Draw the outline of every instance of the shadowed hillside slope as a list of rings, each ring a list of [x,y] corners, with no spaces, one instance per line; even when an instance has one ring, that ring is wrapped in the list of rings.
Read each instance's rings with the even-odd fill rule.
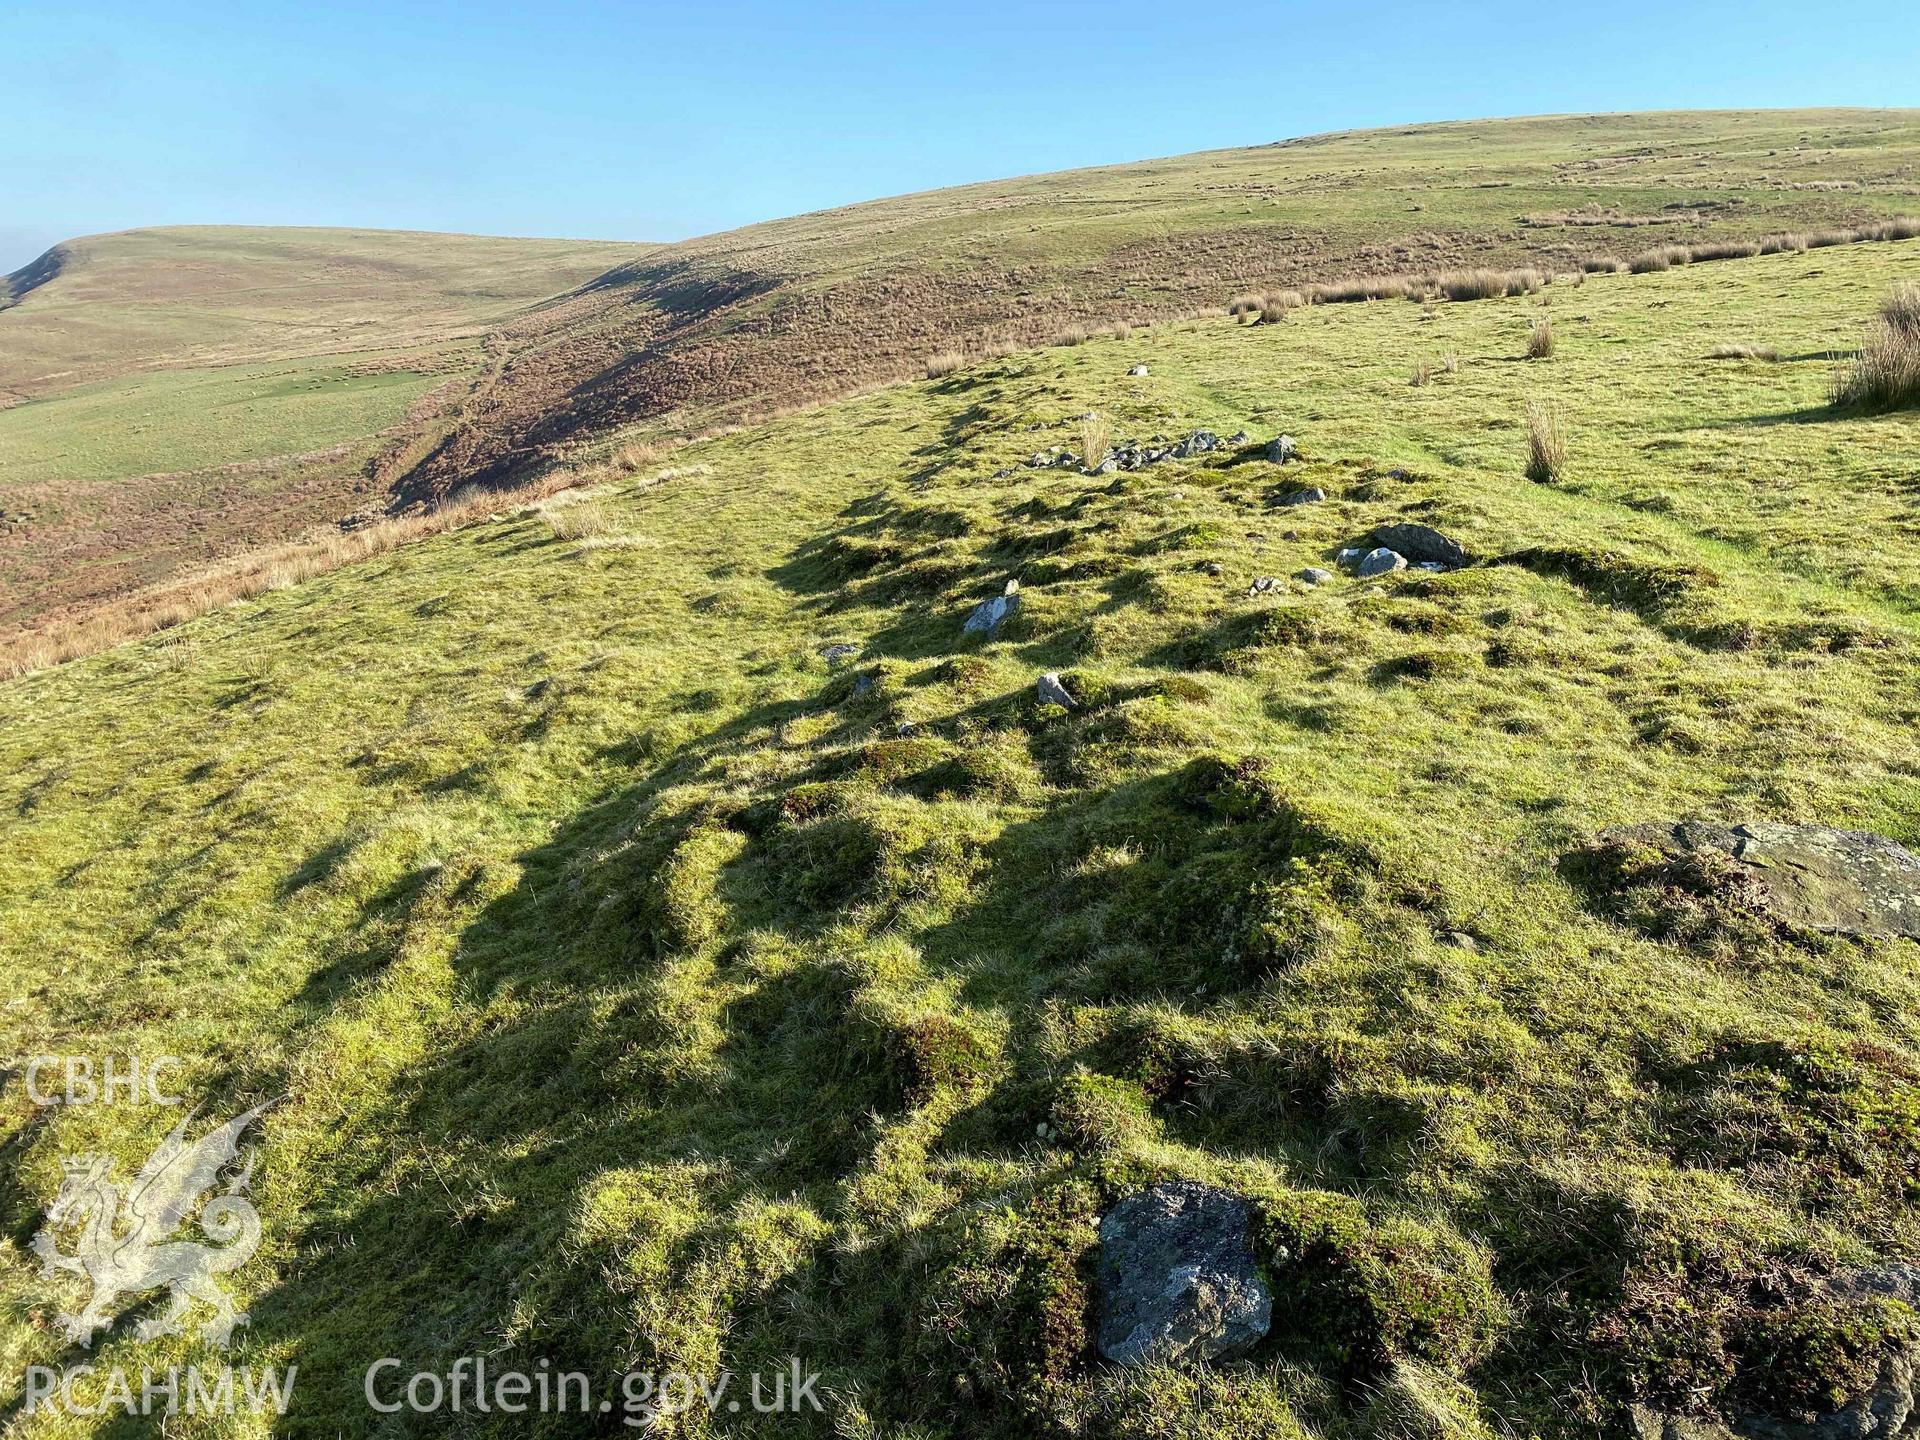
[[[1650,247],[1876,219],[1920,209],[1920,111],[1763,111],[1581,116],[1455,123],[1318,136],[1258,147],[996,182],[858,205],[668,246],[598,278],[570,300],[505,327],[513,364],[508,381],[476,397],[458,428],[411,479],[407,493],[430,496],[478,476],[510,473],[610,428],[670,415],[693,428],[916,373],[933,353],[1046,342],[1072,322],[1144,322],[1227,301],[1236,289],[1475,266],[1537,264],[1555,273],[1599,254],[1623,259]]]
[[[29,1250],[70,1154],[98,1153],[130,1177],[178,1116],[149,1107],[33,1108],[14,1084],[0,1098],[0,1382],[36,1365],[299,1364],[288,1416],[225,1422],[223,1435],[529,1434],[526,1416],[376,1417],[362,1396],[369,1363],[620,1372],[818,1370],[823,1414],[668,1416],[658,1430],[691,1435],[1202,1437],[1272,1440],[1624,1436],[1736,1417],[1781,1427],[1833,1414],[1920,1342],[1912,1305],[1845,1285],[1920,1257],[1920,947],[1780,923],[1742,870],[1590,845],[1604,827],[1685,820],[1824,823],[1920,844],[1920,416],[1829,409],[1832,364],[1920,257],[1913,239],[1594,278],[1476,303],[1317,305],[1261,326],[1210,318],[1000,358],[690,445],[674,462],[488,519],[0,689],[0,1054],[180,1055],[177,1082],[211,1120],[273,1097],[251,1177],[263,1248],[224,1281],[251,1316],[229,1352],[120,1325],[82,1351],[55,1322],[87,1293]],[[1243,1196],[1273,1316],[1246,1356],[1201,1369],[1116,1367],[1098,1354],[1100,1217],[1146,1184],[1177,1178]],[[1338,557],[1408,523],[1444,531],[1467,563],[1358,580]],[[27,1436],[146,1433],[118,1418],[29,1416],[0,1391],[0,1420]],[[1140,470],[1087,470],[1102,429],[1127,454],[1214,433]],[[1543,482],[1528,480],[1529,405],[1565,442]],[[1020,604],[993,635],[963,625],[1016,579]],[[627,1416],[548,1416],[536,1433],[610,1434]]]

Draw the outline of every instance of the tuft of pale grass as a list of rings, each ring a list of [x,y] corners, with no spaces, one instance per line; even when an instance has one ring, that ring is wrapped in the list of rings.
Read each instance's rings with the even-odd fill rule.
[[[1415,364],[1411,373],[1409,383],[1415,387],[1424,387],[1430,383],[1435,373],[1435,366],[1429,361],[1420,361]]]
[[[1457,352],[1449,351],[1444,354],[1441,361],[1441,367],[1445,374],[1456,374],[1462,364]]]
[[[1111,422],[1104,416],[1094,411],[1081,419],[1079,431],[1083,467],[1091,473],[1107,458],[1111,448]]]
[[[615,517],[601,497],[586,497],[571,499],[563,498],[542,505],[542,515],[555,538],[566,541],[575,541],[607,535],[617,528]]]
[[[1686,245],[1670,244],[1643,251],[1628,262],[1628,269],[1634,274],[1657,273],[1671,270],[1674,266],[1690,263],[1693,254]]]
[[[1298,290],[1271,291],[1262,297],[1258,313],[1258,322],[1264,324],[1271,324],[1283,322],[1292,310],[1303,307],[1306,303],[1305,298]]]
[[[947,350],[929,357],[925,363],[925,377],[930,380],[942,378],[961,369],[965,363],[965,358],[958,350]]]
[[[1552,482],[1564,472],[1566,453],[1564,426],[1559,406],[1552,401],[1528,400],[1526,408],[1528,443],[1528,459],[1525,472],[1529,479],[1542,484]]]
[[[1837,408],[1879,412],[1920,407],[1920,284],[1908,282],[1898,285],[1883,302],[1876,322],[1851,366],[1836,374],[1831,393],[1832,404]]]
[[[1552,356],[1555,346],[1555,340],[1550,316],[1542,315],[1533,322],[1526,345],[1526,354],[1528,359],[1546,359]]]
[[[1880,314],[1884,323],[1906,335],[1920,337],[1920,281],[1899,283],[1882,303]]]
[[[1413,279],[1403,275],[1388,275],[1355,278],[1313,285],[1304,292],[1304,297],[1312,304],[1361,302],[1378,299],[1407,299],[1415,293]]]
[[[1055,346],[1071,347],[1083,344],[1093,335],[1093,329],[1084,323],[1075,323],[1061,327],[1056,331],[1051,343]]]
[[[1762,361],[1771,363],[1779,361],[1780,357],[1778,350],[1772,347],[1741,343],[1718,345],[1708,352],[1708,358],[1716,360],[1743,360]]]
[[[1761,253],[1760,243],[1756,241],[1710,241],[1690,246],[1690,254],[1693,262],[1699,262],[1754,257]]]
[[[1481,268],[1447,272],[1434,278],[1432,283],[1439,293],[1454,301],[1467,301],[1530,294],[1544,287],[1546,280],[1541,270],[1530,268],[1499,270]]]

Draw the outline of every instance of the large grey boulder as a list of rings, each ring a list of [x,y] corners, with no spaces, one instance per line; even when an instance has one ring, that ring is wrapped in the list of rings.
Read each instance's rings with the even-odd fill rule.
[[[1101,1219],[1100,1230],[1098,1346],[1105,1357],[1120,1364],[1196,1362],[1230,1357],[1245,1352],[1269,1331],[1273,1299],[1258,1270],[1249,1236],[1251,1216],[1247,1202],[1228,1192],[1192,1181],[1163,1182],[1120,1201]]]
[[[1901,936],[1920,939],[1920,860],[1899,844],[1874,834],[1815,825],[1756,822],[1727,826],[1694,822],[1675,824],[1659,823],[1619,827],[1601,833],[1601,843],[1649,845],[1674,856],[1714,850],[1730,858],[1751,884],[1763,912],[1789,929],[1880,938]]]
[[[1266,457],[1271,463],[1284,464],[1293,459],[1296,453],[1296,443],[1291,436],[1282,434],[1269,443]]]
[[[1464,547],[1431,527],[1415,523],[1397,523],[1380,527],[1373,531],[1371,537],[1376,545],[1389,548],[1413,561],[1435,563],[1451,568],[1468,564],[1470,557]]]

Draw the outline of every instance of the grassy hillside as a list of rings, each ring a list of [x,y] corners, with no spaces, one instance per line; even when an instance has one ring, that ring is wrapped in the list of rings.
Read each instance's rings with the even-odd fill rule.
[[[598,279],[574,300],[505,327],[515,358],[511,382],[488,393],[408,481],[409,493],[437,494],[478,474],[511,474],[635,422],[692,430],[918,372],[928,356],[955,349],[977,356],[1010,343],[1039,345],[1073,323],[1144,322],[1226,302],[1239,289],[1484,264],[1572,269],[1594,254],[1624,258],[1649,247],[1871,220],[1914,210],[1920,189],[1920,111],[1816,110],[1593,115],[1462,122],[1310,137],[1264,146],[1002,181],[851,206],[664,247]]]
[[[1592,278],[1505,300],[1315,306],[1257,327],[1215,318],[1003,358],[700,443],[655,472],[474,525],[0,690],[0,928],[12,998],[0,1007],[0,1051],[187,1056],[183,1085],[214,1116],[278,1093],[254,1183],[267,1239],[234,1283],[252,1314],[233,1358],[301,1365],[287,1435],[387,1434],[359,1397],[372,1358],[443,1370],[461,1354],[589,1371],[767,1369],[796,1354],[827,1375],[828,1413],[782,1433],[1343,1436],[1619,1433],[1632,1400],[1679,1414],[1796,1407],[1858,1382],[1885,1338],[1801,1305],[1808,1276],[1915,1250],[1920,991],[1914,943],[1793,939],[1708,890],[1606,907],[1562,869],[1602,826],[1685,817],[1824,821],[1920,843],[1920,539],[1911,516],[1920,416],[1830,412],[1830,372],[1892,281],[1920,270],[1911,240]],[[1116,1196],[1164,1175],[1214,1180],[1256,1203],[1260,1257],[1283,1288],[1272,1332],[1249,1359],[1202,1373],[1114,1370],[1090,1352],[1092,1222]],[[174,1117],[127,1107],[35,1111],[13,1085],[1,1100],[0,1375],[75,1360],[26,1244],[71,1152],[106,1151],[130,1174]],[[1474,554],[1466,569],[1306,586],[1288,577],[1403,519],[1439,526]],[[1113,476],[1024,462],[1079,438],[1088,411],[1125,439],[1248,430],[1248,444]],[[1569,453],[1550,484],[1526,480],[1527,402],[1560,407]],[[119,1329],[94,1347],[100,1361],[158,1365],[209,1353]],[[961,636],[970,609],[1017,577],[1023,605],[992,640]],[[772,1434],[770,1421],[681,1416],[668,1431]],[[1060,671],[1074,710],[1036,703],[1040,672]],[[458,1430],[522,1435],[528,1422],[469,1414]],[[88,1422],[19,1417],[25,1434],[88,1433]],[[1326,502],[1276,510],[1271,496],[1308,485]],[[1772,348],[1779,360],[1707,358],[1731,344]],[[1277,433],[1298,440],[1294,464],[1263,458]],[[1548,315],[1552,356],[1522,358]]]
[[[34,401],[0,412],[0,632],[37,629],[191,566],[361,512],[438,503],[471,483],[517,481],[639,441],[697,432],[916,374],[934,354],[979,355],[1048,341],[1065,326],[1153,321],[1224,303],[1239,289],[1486,264],[1575,269],[1586,257],[1876,220],[1920,208],[1920,112],[1821,110],[1550,117],[1355,132],[897,197],[660,247],[330,230],[160,229],[72,241],[10,279],[14,305],[0,309],[0,401]],[[256,401],[312,380],[317,393],[260,427]]]
[[[501,321],[646,249],[633,245],[341,230],[181,227],[90,237],[68,242],[10,278],[0,328],[0,633],[65,606],[112,597],[188,563],[288,535],[389,500],[379,457],[405,453],[405,440],[490,374],[483,335]]]

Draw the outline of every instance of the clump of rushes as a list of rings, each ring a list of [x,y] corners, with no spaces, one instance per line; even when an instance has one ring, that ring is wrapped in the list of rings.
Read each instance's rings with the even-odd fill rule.
[[[1111,448],[1111,424],[1106,417],[1096,412],[1091,412],[1081,419],[1079,435],[1081,444],[1082,463],[1087,471],[1095,471],[1108,456]]]
[[[1920,407],[1920,284],[1907,282],[1897,286],[1883,302],[1877,322],[1852,365],[1836,375],[1832,395],[1833,404],[1839,408],[1879,412]]]
[[[1550,483],[1564,472],[1566,451],[1564,429],[1559,407],[1551,401],[1529,400],[1526,408],[1529,456],[1525,473],[1529,479],[1539,483]]]
[[[957,371],[965,364],[964,357],[957,351],[949,350],[929,357],[925,366],[926,379],[936,379],[944,377]]]
[[[1555,343],[1550,316],[1543,315],[1533,322],[1526,347],[1526,354],[1529,359],[1543,359],[1550,358],[1553,352]]]

